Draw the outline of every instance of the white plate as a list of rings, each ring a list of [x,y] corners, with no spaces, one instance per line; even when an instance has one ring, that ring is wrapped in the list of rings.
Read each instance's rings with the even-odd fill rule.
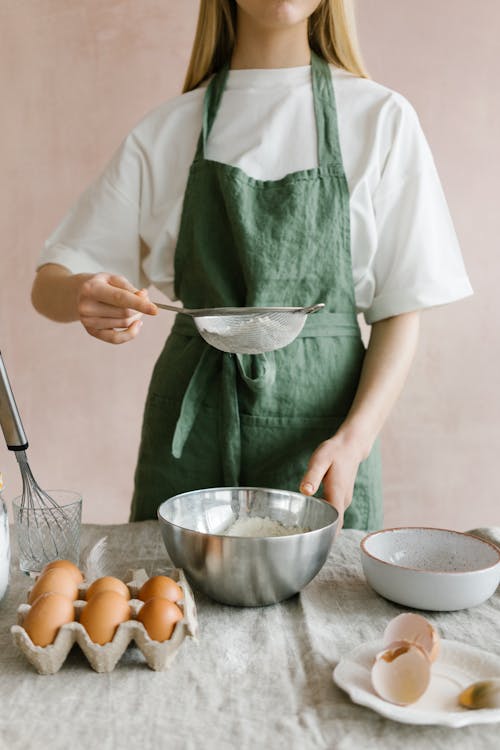
[[[500,722],[500,709],[483,709],[471,710],[460,707],[458,703],[458,695],[466,687],[476,681],[493,677],[500,677],[500,656],[463,643],[442,639],[440,655],[432,667],[432,675],[430,684],[424,695],[416,702],[407,706],[399,706],[386,701],[376,694],[371,684],[371,668],[376,654],[383,649],[382,641],[374,641],[361,645],[340,661],[333,672],[334,683],[347,692],[353,702],[370,708],[384,717],[403,723],[441,725],[451,727],[460,727],[471,724]]]

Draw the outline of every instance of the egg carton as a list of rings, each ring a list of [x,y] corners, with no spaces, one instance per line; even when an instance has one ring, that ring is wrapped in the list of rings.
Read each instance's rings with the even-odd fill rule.
[[[90,582],[85,582],[79,586],[79,598],[74,602],[76,620],[61,627],[53,643],[44,647],[34,645],[23,626],[24,619],[31,608],[29,604],[21,604],[17,610],[17,625],[10,626],[14,643],[40,675],[54,674],[60,669],[73,645],[77,643],[85,655],[91,667],[98,672],[111,672],[130,644],[133,640],[142,653],[148,666],[155,671],[165,670],[170,665],[182,643],[188,635],[197,641],[198,626],[195,602],[191,589],[181,569],[172,569],[164,573],[176,581],[182,589],[184,596],[178,603],[183,612],[183,617],[175,626],[171,638],[163,642],[154,641],[149,637],[143,624],[136,619],[143,602],[137,598],[139,590],[148,577],[145,570],[130,571],[131,580],[126,583],[130,593],[131,619],[119,625],[111,642],[101,646],[91,641],[86,631],[79,621],[80,612],[86,604],[85,594]]]

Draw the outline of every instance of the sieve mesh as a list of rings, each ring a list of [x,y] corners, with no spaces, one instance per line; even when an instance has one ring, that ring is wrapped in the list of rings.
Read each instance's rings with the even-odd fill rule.
[[[305,307],[229,307],[189,309],[168,304],[156,302],[158,308],[189,316],[193,318],[198,331],[204,340],[215,348],[229,353],[258,354],[283,348],[293,341],[300,333],[305,323],[307,315],[324,309],[325,303],[318,303]]]
[[[233,315],[198,316],[194,318],[199,333],[210,345],[225,352],[247,354],[257,354],[275,350],[285,347],[298,336],[304,325],[307,313],[300,311],[295,312],[269,312]]]

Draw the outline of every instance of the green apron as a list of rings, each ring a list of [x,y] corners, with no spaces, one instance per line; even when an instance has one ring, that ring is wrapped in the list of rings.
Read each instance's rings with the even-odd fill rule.
[[[154,519],[158,505],[173,495],[194,489],[222,486],[258,486],[296,491],[315,447],[334,434],[348,412],[356,392],[365,353],[357,321],[350,249],[349,194],[340,151],[335,101],[329,65],[312,53],[311,71],[318,144],[318,168],[291,173],[276,181],[253,179],[239,168],[204,158],[206,143],[218,109],[228,73],[227,67],[214,76],[205,93],[202,131],[188,178],[175,257],[175,292],[188,308],[231,306],[302,306],[324,301],[326,310],[308,317],[300,337],[283,349],[260,355],[231,355],[213,348],[201,339],[190,317],[179,315],[156,364],[147,396],[130,520]],[[379,447],[359,467],[352,504],[345,513],[345,527],[376,529],[383,523]]]

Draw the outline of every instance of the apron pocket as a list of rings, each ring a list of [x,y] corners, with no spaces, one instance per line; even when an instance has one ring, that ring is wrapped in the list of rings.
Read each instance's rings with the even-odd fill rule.
[[[240,418],[241,422],[242,466],[241,483],[279,489],[297,491],[301,479],[307,467],[311,454],[319,444],[333,435],[343,421],[344,417],[258,416],[242,414]]]
[[[241,446],[242,454],[240,482],[243,486],[259,486],[298,492],[301,479],[307,468],[311,455],[320,443],[333,436],[345,417],[300,417],[257,416],[241,414]],[[352,502],[345,514],[344,527],[361,529],[378,528],[381,523],[381,487],[378,445],[360,466],[356,480]],[[323,488],[321,484],[316,496],[323,497]]]

